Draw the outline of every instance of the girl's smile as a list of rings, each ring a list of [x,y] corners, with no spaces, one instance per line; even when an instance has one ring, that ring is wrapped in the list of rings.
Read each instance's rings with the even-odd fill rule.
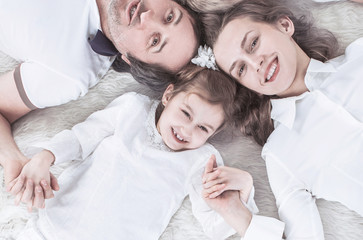
[[[204,144],[216,131],[222,124],[224,120],[224,112],[221,104],[213,105],[202,98],[198,94],[192,93],[180,92],[173,96],[172,97],[173,85],[170,85],[164,94],[163,99],[164,110],[163,110],[157,123],[157,128],[165,144],[170,148],[176,151],[181,150],[198,148]]]

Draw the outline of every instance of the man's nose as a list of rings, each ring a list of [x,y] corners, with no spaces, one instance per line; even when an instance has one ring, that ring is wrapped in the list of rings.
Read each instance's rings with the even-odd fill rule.
[[[140,24],[141,28],[146,29],[144,28],[148,28],[151,24],[154,24],[153,17],[153,12],[151,10],[147,10],[147,11],[141,13],[140,16]]]

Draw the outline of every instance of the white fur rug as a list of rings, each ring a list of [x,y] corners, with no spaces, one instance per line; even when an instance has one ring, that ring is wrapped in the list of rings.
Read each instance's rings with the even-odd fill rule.
[[[33,154],[28,146],[36,142],[48,139],[61,130],[71,127],[75,124],[82,121],[93,112],[103,108],[114,98],[128,91],[138,91],[149,95],[148,90],[139,85],[127,74],[121,74],[110,70],[97,86],[90,90],[86,96],[80,99],[61,106],[35,111],[13,124],[13,130],[16,141],[22,151],[29,157]],[[237,134],[233,135],[225,131],[213,140],[213,144],[220,150],[225,160],[226,165],[242,168],[253,174],[256,191],[255,199],[262,215],[278,217],[273,195],[269,186],[264,162],[260,156],[261,148],[248,139]],[[313,14],[317,21],[318,25],[328,28],[337,34],[342,45],[342,49],[353,40],[359,37],[363,37],[363,5],[346,2],[342,2],[323,7],[314,4]],[[338,203],[319,200],[317,202],[324,226],[326,239],[333,240],[358,240],[363,239],[363,218]],[[4,190],[4,185],[0,180],[0,239],[10,240],[15,238],[25,225],[26,221],[35,213],[29,214],[23,206],[18,207],[13,205],[13,199]],[[183,239],[208,239],[203,233],[199,224],[192,216],[190,202],[187,198],[172,220],[160,239]],[[0,74],[15,67],[16,62],[10,58],[0,53]],[[53,172],[58,175],[65,166],[52,167]],[[299,1],[303,8],[311,6],[309,1]],[[228,239],[241,239],[236,234]],[[0,166],[0,178],[3,179],[3,170]]]

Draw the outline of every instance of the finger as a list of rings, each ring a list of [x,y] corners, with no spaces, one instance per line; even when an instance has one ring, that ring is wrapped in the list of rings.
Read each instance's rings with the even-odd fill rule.
[[[218,195],[217,193],[217,196],[222,193],[223,192],[226,185],[227,184],[216,184],[218,185],[214,185],[213,187],[206,189],[205,190],[207,193],[212,195],[212,194],[216,192],[219,193]]]
[[[33,194],[34,190],[34,185],[32,180],[30,179],[28,179],[26,183],[26,187],[22,197],[21,200],[21,201],[25,203],[29,203],[32,199]]]
[[[208,181],[204,184],[203,185],[204,188],[207,189],[213,187],[215,185],[221,184],[225,182],[222,180],[224,179],[218,178],[210,181]]]
[[[50,174],[50,183],[51,187],[54,191],[58,191],[59,190],[59,186],[57,178],[51,173]]]
[[[44,204],[44,197],[43,190],[41,186],[37,185],[35,188],[34,195],[33,206],[37,208],[42,208]]]
[[[223,188],[210,194],[209,197],[210,198],[215,198],[222,194],[224,191],[224,186]]]
[[[33,201],[29,201],[27,204],[27,206],[28,212],[32,212]]]
[[[212,154],[210,158],[208,160],[206,164],[204,174],[208,173],[213,171],[214,166],[216,166],[216,159],[214,154]]]
[[[19,205],[24,191],[25,189],[25,188],[24,186],[21,190],[16,196],[14,200],[14,204],[17,205]]]
[[[206,184],[212,181],[213,181],[217,180],[221,173],[222,172],[218,169],[210,173],[203,175],[203,176],[202,180],[204,184]],[[221,181],[220,179],[219,181]]]
[[[20,175],[20,176],[10,191],[12,195],[15,195],[20,192],[20,191],[23,187],[25,182],[25,177],[24,175]]]
[[[54,196],[53,192],[50,186],[45,179],[42,179],[41,182],[40,182],[44,192],[44,198],[46,199],[53,198]]]

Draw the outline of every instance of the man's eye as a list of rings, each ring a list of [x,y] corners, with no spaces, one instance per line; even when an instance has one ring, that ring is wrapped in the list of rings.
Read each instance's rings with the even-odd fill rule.
[[[158,37],[154,37],[152,41],[151,46],[156,46],[159,42],[159,38]]]
[[[207,133],[208,133],[207,127],[206,129],[204,126],[198,126],[201,130]]]
[[[254,49],[257,44],[259,39],[257,38],[254,40],[253,41],[251,45],[251,51]]]
[[[167,16],[166,21],[166,22],[170,23],[170,21],[171,23],[174,17],[174,13],[171,13]]]

